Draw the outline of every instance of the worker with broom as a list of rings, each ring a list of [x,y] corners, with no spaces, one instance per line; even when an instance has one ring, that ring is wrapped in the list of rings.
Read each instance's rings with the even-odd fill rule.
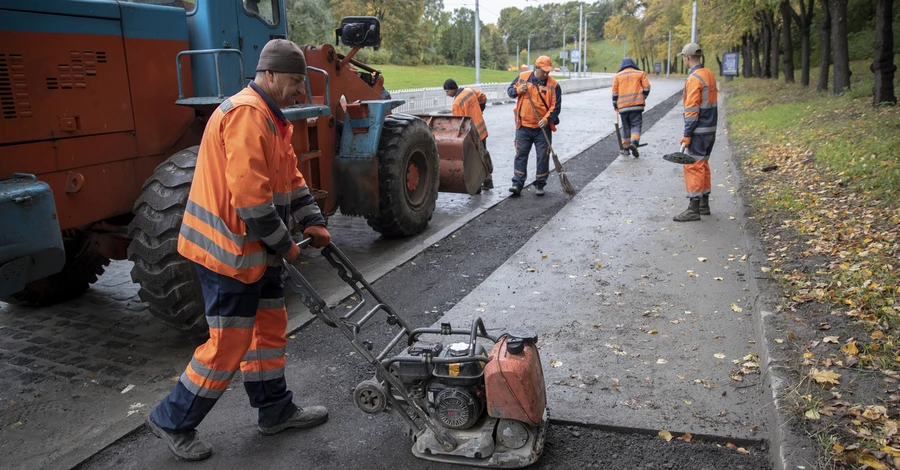
[[[515,196],[520,195],[526,181],[528,157],[533,144],[536,150],[536,173],[534,183],[536,196],[541,196],[545,194],[544,188],[549,174],[549,160],[551,149],[552,132],[556,130],[561,109],[561,89],[555,79],[551,77],[552,63],[548,56],[539,56],[535,62],[534,70],[523,72],[508,87],[508,96],[517,99],[514,114],[516,127],[514,173],[509,191]],[[557,164],[557,170],[562,169]]]
[[[639,157],[638,147],[642,128],[642,116],[647,98],[651,87],[645,72],[639,69],[631,57],[627,57],[622,60],[618,73],[614,77],[612,88],[612,102],[614,109],[621,118],[622,126],[622,133],[619,137],[624,154],[630,151],[634,158]]]

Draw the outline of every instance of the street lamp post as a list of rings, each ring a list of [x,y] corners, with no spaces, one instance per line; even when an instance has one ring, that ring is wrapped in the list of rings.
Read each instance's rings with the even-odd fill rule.
[[[623,40],[623,60],[626,56],[627,44],[627,36],[625,35],[621,35],[616,39]]]
[[[587,17],[598,14],[595,12],[590,12],[585,15],[584,24],[584,31],[585,35],[584,42],[584,48],[582,60],[584,65],[584,71],[588,73],[587,62],[587,51],[589,42],[588,41]]]
[[[528,34],[527,45],[527,63],[526,65],[530,66],[531,62],[530,57],[530,39],[533,34],[534,33],[530,33]]]

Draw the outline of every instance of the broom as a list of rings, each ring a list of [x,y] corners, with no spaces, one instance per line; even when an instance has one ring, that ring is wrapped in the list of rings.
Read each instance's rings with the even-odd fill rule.
[[[555,168],[559,176],[561,185],[564,191],[567,195],[572,196],[576,194],[576,190],[569,180],[565,173],[557,155],[550,143],[550,138],[547,132],[546,127],[542,127],[541,129],[544,135],[552,156]],[[541,118],[530,94],[526,94],[526,95],[537,118],[539,121]]]

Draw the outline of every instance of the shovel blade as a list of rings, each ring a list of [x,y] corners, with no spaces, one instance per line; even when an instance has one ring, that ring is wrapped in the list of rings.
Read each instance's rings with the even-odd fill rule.
[[[663,155],[663,159],[670,162],[678,164],[695,164],[698,160],[694,158],[694,157],[682,152],[676,152]]]

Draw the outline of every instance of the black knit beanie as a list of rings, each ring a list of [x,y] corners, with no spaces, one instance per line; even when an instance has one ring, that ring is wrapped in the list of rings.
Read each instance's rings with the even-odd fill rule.
[[[454,90],[458,89],[458,86],[456,82],[452,79],[448,79],[444,82],[443,86],[443,90]]]
[[[255,71],[267,71],[307,75],[307,65],[303,52],[296,44],[291,41],[283,39],[273,39],[266,44],[260,53],[260,58]]]

